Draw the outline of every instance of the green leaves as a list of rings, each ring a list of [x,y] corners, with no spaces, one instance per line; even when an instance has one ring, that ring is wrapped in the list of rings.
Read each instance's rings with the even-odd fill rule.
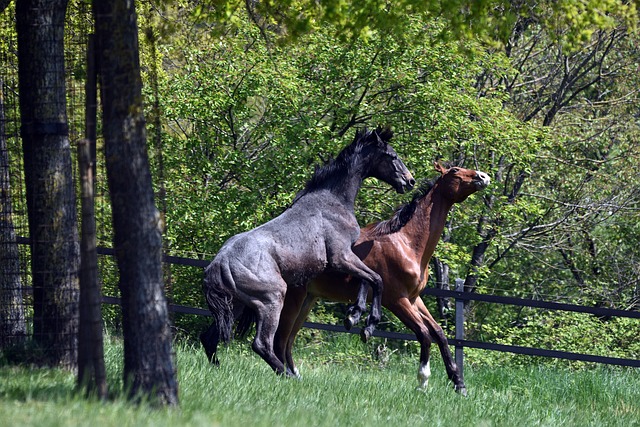
[[[637,54],[632,36],[620,30],[596,33],[589,48],[570,53],[563,44],[570,33],[560,25],[562,42],[550,34],[557,10],[536,3],[512,10],[500,2],[401,4],[411,10],[385,9],[376,0],[356,4],[337,2],[314,2],[256,3],[253,18],[243,14],[244,3],[215,2],[204,5],[194,32],[190,16],[176,15],[172,33],[166,32],[158,40],[159,85],[165,186],[167,191],[167,234],[173,253],[211,257],[228,237],[263,223],[282,212],[312,173],[315,166],[336,155],[353,137],[356,127],[390,125],[395,131],[393,145],[417,179],[434,178],[433,160],[449,161],[489,173],[493,184],[457,206],[449,215],[445,241],[438,246],[437,255],[449,265],[452,277],[475,276],[481,289],[501,289],[515,294],[546,293],[601,300],[630,301],[633,287],[623,281],[637,272],[637,224],[637,195],[626,189],[637,185],[638,133],[633,117],[637,112],[637,73],[631,73]],[[388,217],[410,194],[401,196],[374,180],[366,180],[357,200],[356,213],[361,225]],[[472,33],[498,34],[502,26],[525,14],[529,21],[518,21],[506,51],[486,50],[486,38],[460,40],[456,32],[473,23]],[[193,280],[184,275],[173,291],[193,300]],[[212,3],[217,14],[234,16],[233,25],[222,25],[209,14]],[[487,243],[479,266],[470,264],[475,246]],[[365,25],[357,13],[346,15],[344,11],[367,7],[371,13]],[[295,7],[301,22],[286,21],[287,17],[266,12],[285,12]],[[491,8],[496,14],[471,22],[470,17],[485,13]],[[272,43],[275,33],[295,42]],[[424,19],[425,14],[441,12],[439,19]],[[323,21],[328,15],[337,21],[330,25]],[[367,35],[355,34],[357,21],[359,26]],[[557,7],[575,7],[562,1]],[[498,315],[491,320],[508,322]]]
[[[617,20],[630,29],[635,29],[637,22],[637,3],[617,0],[600,0],[578,1],[571,0],[514,2],[502,0],[398,0],[391,3],[385,0],[362,0],[358,1],[336,0],[297,0],[244,2],[235,0],[210,0],[197,5],[193,16],[201,22],[216,23],[211,27],[216,32],[222,32],[230,27],[237,28],[244,26],[247,14],[253,23],[260,27],[265,37],[279,41],[291,41],[313,32],[324,32],[329,25],[332,35],[344,42],[352,42],[356,40],[373,43],[381,34],[390,34],[397,38],[405,38],[411,31],[411,20],[416,19],[426,22],[437,19],[445,24],[433,37],[442,40],[480,41],[487,46],[503,46],[508,43],[514,27],[519,19],[529,20],[544,28],[569,51],[577,49],[589,40],[595,31],[615,28]]]

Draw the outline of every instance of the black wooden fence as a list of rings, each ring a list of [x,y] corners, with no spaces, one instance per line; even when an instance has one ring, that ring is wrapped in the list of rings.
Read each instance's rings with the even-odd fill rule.
[[[640,319],[640,311],[634,311],[584,306],[571,304],[494,295],[463,292],[462,281],[458,281],[455,291],[432,288],[427,288],[423,291],[424,295],[453,298],[455,302],[455,336],[448,339],[450,345],[455,346],[455,358],[462,375],[464,366],[463,351],[464,347],[497,351],[525,355],[545,357],[632,367],[640,367],[640,360],[601,356],[563,351],[518,346],[468,340],[464,339],[464,301],[472,301],[528,307],[584,313],[606,317],[623,317]],[[305,322],[304,327],[320,330],[358,334],[360,329],[355,327],[348,331],[341,325],[333,325],[310,322]],[[165,256],[164,261],[171,264],[185,265],[203,268],[207,266],[209,261],[181,257]],[[171,312],[197,315],[210,316],[209,310],[181,305],[170,304],[169,308]],[[377,330],[373,335],[382,338],[406,340],[416,340],[415,334],[392,332]],[[111,297],[103,297],[103,302],[107,304],[119,304],[119,298]],[[98,253],[104,255],[113,255],[113,249],[98,248]]]

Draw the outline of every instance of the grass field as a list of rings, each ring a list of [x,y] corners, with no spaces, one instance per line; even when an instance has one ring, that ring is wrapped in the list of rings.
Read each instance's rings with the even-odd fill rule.
[[[430,388],[426,391],[416,390],[417,359],[412,356],[393,354],[384,366],[364,354],[353,357],[348,354],[334,355],[331,344],[325,344],[320,351],[306,348],[296,353],[303,379],[297,380],[276,377],[262,360],[253,354],[246,345],[234,345],[222,351],[220,368],[210,367],[199,347],[178,346],[177,353],[180,388],[180,407],[175,409],[154,409],[144,405],[134,405],[119,397],[105,403],[85,400],[74,393],[74,376],[61,371],[7,366],[0,367],[0,425],[25,426],[226,426],[410,426],[640,426],[640,370],[603,367],[576,370],[568,368],[533,365],[528,367],[474,366],[465,368],[465,380],[470,394],[466,398],[454,393],[446,378],[440,357],[434,356]],[[107,361],[111,387],[117,394],[120,383],[122,356],[118,343],[107,345]]]

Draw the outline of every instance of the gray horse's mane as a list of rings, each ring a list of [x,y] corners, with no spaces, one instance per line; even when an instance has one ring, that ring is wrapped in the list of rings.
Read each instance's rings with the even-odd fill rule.
[[[391,218],[379,222],[372,228],[373,236],[381,236],[395,233],[405,226],[413,216],[420,201],[426,197],[432,189],[437,178],[423,181],[415,192],[415,193],[411,201],[399,207],[395,212]]]
[[[362,152],[365,147],[371,144],[388,143],[394,133],[388,128],[377,127],[375,130],[369,130],[365,128],[358,130],[352,143],[341,151],[335,159],[331,159],[322,166],[316,166],[313,176],[307,182],[304,188],[295,197],[292,204],[304,195],[319,189],[328,187],[334,182],[349,174],[354,166],[358,164],[359,159]]]

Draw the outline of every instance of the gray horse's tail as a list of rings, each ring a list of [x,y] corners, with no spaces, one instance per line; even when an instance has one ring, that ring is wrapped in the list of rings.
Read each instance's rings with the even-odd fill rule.
[[[255,312],[248,307],[245,307],[242,312],[238,320],[238,323],[236,327],[235,334],[236,337],[241,338],[245,337],[251,329],[257,318]]]
[[[227,263],[219,263],[214,260],[205,270],[203,289],[207,303],[212,314],[214,322],[217,326],[219,339],[226,344],[230,342],[234,320],[233,308],[234,292],[229,285],[233,283],[233,279],[228,269]]]

